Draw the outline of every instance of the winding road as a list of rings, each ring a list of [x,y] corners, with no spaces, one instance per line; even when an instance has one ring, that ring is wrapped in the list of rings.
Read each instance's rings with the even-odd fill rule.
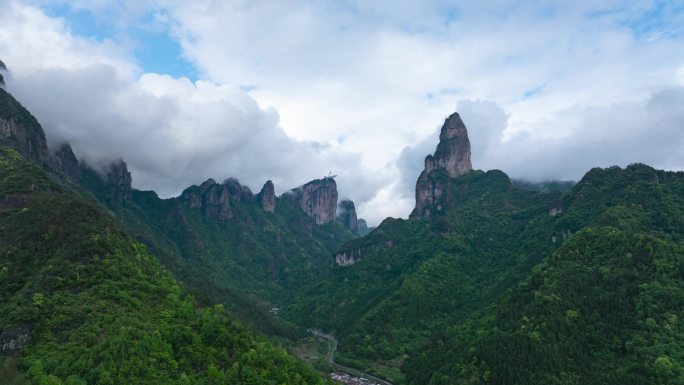
[[[352,368],[337,364],[334,360],[334,353],[336,352],[338,343],[337,339],[332,335],[320,332],[320,331],[313,330],[310,331],[312,335],[319,338],[324,339],[329,342],[329,347],[328,352],[326,357],[329,364],[336,370],[347,373],[347,374],[359,377],[364,377],[374,381],[382,385],[394,385],[388,381]]]

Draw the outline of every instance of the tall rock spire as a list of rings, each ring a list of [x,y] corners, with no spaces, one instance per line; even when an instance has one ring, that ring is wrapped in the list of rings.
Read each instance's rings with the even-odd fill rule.
[[[258,195],[258,199],[260,203],[264,210],[271,213],[275,213],[276,202],[276,198],[275,194],[274,185],[270,179],[264,185],[261,191]]]
[[[447,187],[448,179],[436,177],[430,177],[431,172],[444,171],[451,178],[460,176],[472,170],[470,143],[468,137],[467,129],[458,113],[454,113],[445,120],[440,132],[440,141],[433,155],[428,155],[425,159],[425,167],[416,184],[416,206],[410,217],[415,218],[430,218],[433,214],[442,210],[443,195]]]
[[[461,119],[459,114],[455,112],[446,119],[440,131],[440,141],[435,151],[434,155],[428,155],[425,160],[425,172],[429,174],[432,170],[439,169],[445,169],[451,177],[456,177],[464,174],[472,170],[470,144],[466,127]]]

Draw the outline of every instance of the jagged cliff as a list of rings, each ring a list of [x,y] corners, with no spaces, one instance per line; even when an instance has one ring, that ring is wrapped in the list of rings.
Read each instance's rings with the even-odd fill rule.
[[[4,81],[4,77],[2,73],[3,71],[7,71],[6,65],[0,59],[0,87],[4,87],[5,83]]]
[[[358,223],[356,211],[354,202],[350,200],[345,199],[340,202],[338,207],[337,220],[339,222],[344,226],[349,229],[355,234],[358,234]]]
[[[122,160],[118,160],[118,161],[111,163],[108,168],[106,175],[106,180],[110,190],[110,196],[113,201],[119,204],[123,204],[131,199],[131,193],[132,189],[131,184],[132,180],[131,175],[127,168],[127,164]]]
[[[314,180],[300,187],[290,190],[289,194],[291,194],[292,202],[300,208],[319,225],[335,221],[336,216],[338,196],[336,183],[334,179],[330,177],[324,177],[326,178]]]
[[[4,145],[17,151],[26,158],[42,166],[48,166],[51,162],[51,158],[48,150],[44,132],[39,122],[10,94],[0,87],[0,145]]]
[[[258,195],[258,200],[264,210],[271,213],[275,213],[276,203],[276,198],[274,185],[270,179],[263,185],[262,189]]]
[[[219,184],[213,179],[209,179],[198,186],[192,186],[183,191],[180,197],[178,198],[181,203],[193,209],[202,209],[206,217],[222,220],[229,219],[233,217],[230,201],[250,201],[254,200],[254,196],[247,186],[241,185],[237,179],[231,178]]]
[[[60,172],[72,182],[77,183],[81,177],[80,167],[79,162],[69,143],[63,143],[53,152],[52,157],[53,163]]]
[[[425,167],[416,184],[416,206],[410,217],[415,218],[429,218],[435,213],[439,213],[442,209],[442,199],[445,191],[448,186],[448,179],[443,176],[454,178],[464,174],[472,170],[470,145],[466,127],[458,113],[454,113],[445,120],[440,132],[440,141],[433,155],[428,155],[425,159]]]

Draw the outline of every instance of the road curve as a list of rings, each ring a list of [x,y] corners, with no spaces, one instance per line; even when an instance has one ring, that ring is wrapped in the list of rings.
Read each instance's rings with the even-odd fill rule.
[[[327,340],[329,343],[329,349],[326,357],[329,364],[336,370],[338,370],[354,376],[363,377],[370,379],[382,385],[394,385],[388,381],[352,368],[337,364],[334,360],[334,354],[337,348],[338,343],[337,339],[333,336],[316,330],[310,330],[311,334],[316,337]]]

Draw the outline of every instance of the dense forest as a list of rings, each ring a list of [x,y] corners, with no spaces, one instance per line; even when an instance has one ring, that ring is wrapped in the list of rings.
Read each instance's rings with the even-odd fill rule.
[[[680,371],[682,336],[678,324],[683,306],[684,255],[680,246],[684,232],[684,173],[661,172],[639,164],[625,168],[593,169],[568,192],[544,191],[512,183],[501,171],[474,171],[457,178],[434,174],[450,184],[445,214],[426,220],[387,220],[367,237],[346,243],[339,252],[355,252],[363,257],[351,266],[337,266],[324,278],[306,288],[287,312],[292,318],[335,333],[341,338],[340,349],[352,364],[366,368],[407,383],[544,384],[637,383],[683,383]]]
[[[69,186],[57,183],[34,163],[28,161],[12,149],[0,146],[0,326],[4,354],[0,358],[0,376],[3,384],[219,384],[323,384],[320,376],[297,359],[241,326],[221,306],[199,307],[196,302],[144,246],[133,238],[98,204],[82,197]]]

